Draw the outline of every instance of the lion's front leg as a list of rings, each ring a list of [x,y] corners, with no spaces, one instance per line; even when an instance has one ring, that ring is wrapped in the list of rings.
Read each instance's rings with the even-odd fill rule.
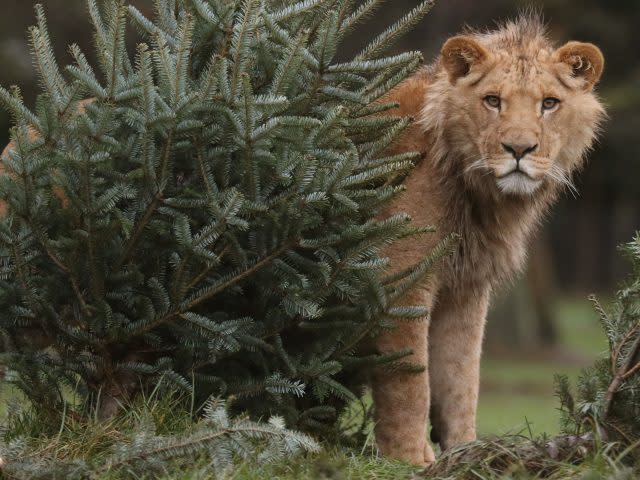
[[[447,293],[440,300],[433,311],[429,333],[430,345],[430,360],[429,365],[431,389],[431,418],[434,430],[432,437],[438,440],[442,449],[475,440],[476,436],[476,413],[478,397],[481,349],[489,298],[489,291],[474,292],[466,291],[459,295]]]
[[[429,407],[429,387],[427,338],[428,334],[428,317],[417,321],[400,322],[395,329],[380,336],[377,341],[377,348],[380,353],[397,351],[409,348],[414,352],[406,361],[422,365],[426,368],[421,372],[417,373],[379,369],[372,375],[372,387],[376,419],[375,430],[377,445],[383,455],[403,460],[416,465],[427,465],[435,462],[435,456],[426,436]],[[405,298],[404,304],[427,304],[428,294],[420,290]]]

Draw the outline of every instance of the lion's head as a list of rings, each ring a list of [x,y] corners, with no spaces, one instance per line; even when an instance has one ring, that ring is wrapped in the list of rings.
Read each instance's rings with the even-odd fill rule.
[[[442,47],[440,79],[429,93],[423,113],[423,123],[438,130],[446,145],[440,148],[456,151],[458,165],[469,185],[479,188],[490,188],[507,195],[532,195],[544,185],[570,185],[571,174],[582,162],[582,158],[593,142],[605,111],[592,90],[603,72],[604,56],[594,44],[570,42],[555,50],[547,39],[542,22],[533,16],[523,16],[493,32],[485,33],[472,32],[449,39]]]

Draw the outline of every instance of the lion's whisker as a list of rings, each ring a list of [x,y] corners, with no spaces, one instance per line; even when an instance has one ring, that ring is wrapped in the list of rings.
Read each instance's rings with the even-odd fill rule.
[[[489,169],[487,165],[486,164],[486,158],[483,156],[474,161],[469,165],[465,168],[465,173],[469,173],[476,170],[484,170],[488,171]],[[472,156],[471,156],[464,160],[465,162],[474,157]]]
[[[553,165],[546,173],[547,176],[558,183],[566,187],[570,192],[575,199],[579,195],[577,189],[574,184],[567,172],[557,165]]]

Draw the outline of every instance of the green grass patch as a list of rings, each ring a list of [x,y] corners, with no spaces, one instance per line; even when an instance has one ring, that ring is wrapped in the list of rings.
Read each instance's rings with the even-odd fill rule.
[[[531,363],[530,361],[491,357],[483,360],[481,375],[481,391],[478,408],[478,431],[480,435],[531,432],[536,435],[547,433],[551,435],[559,432],[558,400],[554,393],[553,375],[557,373],[567,374],[571,379],[577,378],[581,368],[577,366],[552,363]]]
[[[422,470],[405,463],[379,457],[369,450],[359,452],[328,447],[322,454],[308,455],[295,462],[279,462],[259,468],[249,464],[244,463],[232,477],[235,480],[255,480],[274,479],[285,480],[314,479],[357,480],[365,479],[380,480],[390,480],[410,478]]]
[[[540,435],[544,433],[553,435],[559,432],[559,416],[557,410],[557,400],[551,395],[546,396],[540,395],[512,394],[507,397],[503,394],[490,392],[481,395],[478,408],[478,435],[496,435],[509,434]]]

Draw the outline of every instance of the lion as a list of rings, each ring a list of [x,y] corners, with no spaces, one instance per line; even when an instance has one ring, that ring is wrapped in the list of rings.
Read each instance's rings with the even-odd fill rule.
[[[540,18],[526,14],[489,32],[467,31],[446,41],[437,60],[400,84],[384,100],[400,105],[388,113],[414,117],[415,122],[391,148],[392,153],[419,151],[423,157],[404,181],[405,190],[384,213],[407,212],[416,223],[437,225],[436,235],[404,239],[390,246],[384,253],[389,258],[392,271],[401,271],[421,260],[445,237],[456,233],[460,239],[452,254],[443,259],[432,274],[403,298],[403,305],[426,305],[431,313],[420,321],[400,323],[377,339],[376,348],[380,353],[410,348],[412,361],[426,366],[422,374],[376,371],[371,379],[376,418],[375,435],[380,453],[421,466],[435,462],[434,451],[426,436],[429,418],[433,437],[444,450],[476,439],[476,411],[478,396],[480,356],[486,317],[493,289],[522,269],[530,236],[561,191],[572,187],[571,176],[580,169],[606,114],[593,89],[603,72],[604,57],[594,44],[572,41],[555,49]]]

